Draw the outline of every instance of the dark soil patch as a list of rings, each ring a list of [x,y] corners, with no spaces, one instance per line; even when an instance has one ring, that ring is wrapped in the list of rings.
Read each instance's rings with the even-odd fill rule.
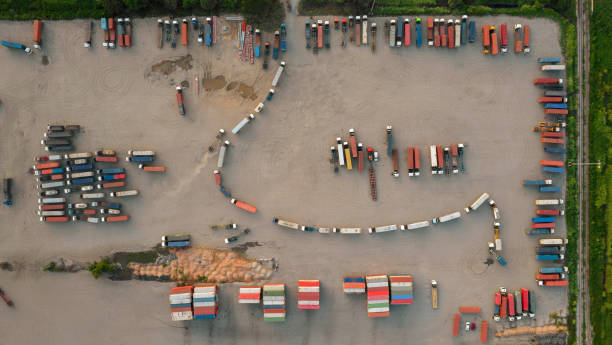
[[[177,66],[184,70],[189,70],[193,67],[191,63],[192,63],[193,59],[191,55],[187,55],[173,60],[164,60],[158,63],[153,65],[150,72],[161,73],[165,75],[168,75],[176,71]]]
[[[232,247],[231,250],[241,254],[244,254],[249,248],[254,247],[261,246],[263,245],[258,242],[245,242],[245,243]]]

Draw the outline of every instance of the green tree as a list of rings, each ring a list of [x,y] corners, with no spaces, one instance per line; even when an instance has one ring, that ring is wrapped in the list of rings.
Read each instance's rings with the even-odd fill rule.
[[[211,11],[212,10],[216,8],[218,3],[217,4],[217,0],[200,0],[200,5],[203,9]]]
[[[270,30],[274,28],[278,28],[284,17],[284,10],[280,0],[241,0],[241,4],[240,9],[242,14],[245,16],[248,23],[252,23]]]
[[[124,4],[122,0],[100,0],[100,2],[105,11],[112,15],[115,15],[119,13],[124,10]]]
[[[138,11],[146,8],[150,5],[148,0],[123,0],[125,7],[130,11]]]
[[[177,9],[179,0],[165,0],[163,1],[165,9],[171,10],[173,11]]]

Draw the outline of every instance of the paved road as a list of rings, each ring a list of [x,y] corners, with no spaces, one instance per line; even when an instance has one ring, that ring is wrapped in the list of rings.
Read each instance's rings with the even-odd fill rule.
[[[576,317],[577,345],[591,345],[592,341],[590,318],[589,275],[589,232],[588,213],[589,209],[588,178],[588,172],[589,166],[581,164],[588,161],[588,141],[589,95],[589,83],[590,41],[588,0],[579,0],[577,4],[577,55],[578,77],[578,104],[577,117],[578,139],[577,174],[579,190],[579,225],[578,248],[578,264],[577,271],[578,291]]]

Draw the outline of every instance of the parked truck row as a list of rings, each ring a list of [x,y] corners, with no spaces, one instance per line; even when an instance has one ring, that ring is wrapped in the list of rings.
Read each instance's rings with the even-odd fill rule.
[[[499,322],[504,320],[508,320],[512,323],[522,319],[526,320],[535,318],[535,305],[536,307],[534,291],[522,288],[513,292],[509,291],[504,287],[500,287],[498,292],[494,293],[494,308],[493,317],[494,321]]]
[[[132,44],[132,23],[130,18],[100,18],[100,25],[101,29],[103,32],[103,40],[102,47],[114,49],[117,45],[120,47],[130,47]],[[85,27],[84,46],[87,48],[91,46],[92,28],[91,23]]]
[[[462,143],[454,144],[449,146],[435,145],[430,145],[431,171],[432,175],[448,175],[457,174],[460,172],[465,172],[464,152],[466,145]]]

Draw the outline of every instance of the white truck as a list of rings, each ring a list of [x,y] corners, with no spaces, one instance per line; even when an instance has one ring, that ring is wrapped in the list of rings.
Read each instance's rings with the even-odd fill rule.
[[[564,200],[562,199],[537,199],[539,200],[535,200],[535,204],[538,205],[562,205],[564,204]]]
[[[438,217],[432,219],[432,223],[434,224],[443,223],[458,219],[462,216],[461,215],[459,211],[454,211],[456,212],[451,213]]]
[[[539,241],[539,245],[544,246],[562,246],[568,243],[568,241],[567,239],[557,238],[552,238],[548,239],[540,239]]]
[[[485,192],[486,193],[483,193],[469,206],[464,209],[466,213],[469,213],[478,209],[483,203],[489,199],[489,194]]]
[[[368,230],[370,234],[373,233],[380,233],[384,232],[395,231],[398,229],[397,225],[393,224],[391,225],[382,226],[374,227],[370,227]]]
[[[400,230],[413,230],[421,228],[427,227],[430,225],[429,221],[419,221],[421,222],[410,223],[412,224],[402,225],[400,226]]]

